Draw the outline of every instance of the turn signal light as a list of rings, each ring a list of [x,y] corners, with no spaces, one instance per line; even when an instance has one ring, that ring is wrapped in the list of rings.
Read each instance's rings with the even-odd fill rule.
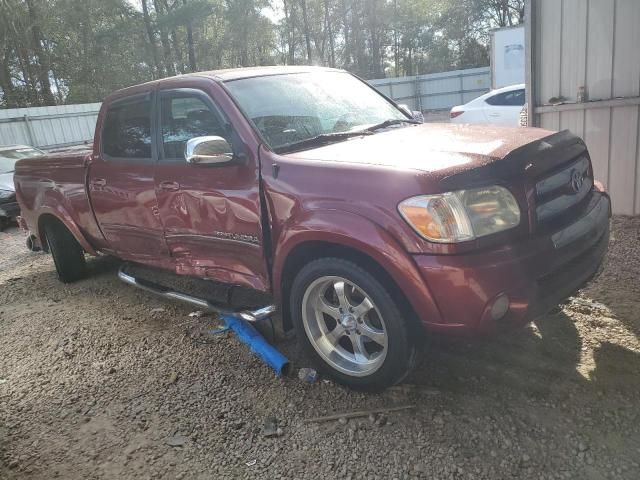
[[[425,237],[437,240],[442,240],[442,233],[437,223],[429,211],[421,206],[403,205],[400,208],[402,213],[409,222],[417,230]]]

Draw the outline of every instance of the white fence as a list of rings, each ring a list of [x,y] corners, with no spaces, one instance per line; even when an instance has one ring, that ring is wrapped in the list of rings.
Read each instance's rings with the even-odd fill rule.
[[[47,149],[80,144],[92,140],[100,103],[12,109],[0,109],[0,145],[15,144],[25,144]],[[391,78],[371,80],[369,83],[381,92],[400,103],[405,103],[412,109],[421,111],[450,109],[454,105],[465,103],[488,91],[491,83],[489,67],[480,68],[408,77]]]
[[[37,107],[10,109],[0,109],[0,145],[19,144],[25,144],[43,148],[53,148],[79,144],[93,139],[94,129],[97,119],[100,103],[67,105],[47,107]]]
[[[398,102],[406,104],[414,110],[428,111],[433,110],[447,110],[454,106],[466,103],[489,91],[491,83],[490,67],[478,68],[407,77],[390,78],[370,80],[369,83],[381,92]]]

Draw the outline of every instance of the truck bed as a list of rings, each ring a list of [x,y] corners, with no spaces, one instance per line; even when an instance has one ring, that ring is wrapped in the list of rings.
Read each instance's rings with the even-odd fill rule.
[[[21,215],[28,225],[31,232],[38,240],[42,240],[37,217],[46,212],[61,218],[71,219],[81,229],[81,233],[93,244],[92,240],[99,241],[102,237],[92,212],[86,187],[87,165],[92,153],[92,145],[54,152],[42,157],[20,160],[16,165],[14,179],[17,197],[21,205]]]

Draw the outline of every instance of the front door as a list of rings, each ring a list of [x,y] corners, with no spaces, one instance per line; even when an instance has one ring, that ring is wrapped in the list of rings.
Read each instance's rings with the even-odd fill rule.
[[[100,142],[89,168],[88,179],[90,199],[98,224],[112,251],[122,258],[150,262],[168,258],[168,253],[159,216],[153,176],[156,152],[152,145],[151,125],[153,98],[151,92],[118,100],[110,104],[105,115]]]
[[[269,287],[261,227],[261,207],[257,159],[245,147],[234,132],[233,127],[207,94],[197,89],[176,89],[158,91],[160,115],[158,138],[159,161],[156,166],[155,178],[160,217],[163,223],[166,241],[178,273],[200,276],[228,283],[247,286],[266,291]],[[184,155],[185,144],[190,139],[204,136],[221,136],[231,143],[235,158],[228,165],[187,164]]]

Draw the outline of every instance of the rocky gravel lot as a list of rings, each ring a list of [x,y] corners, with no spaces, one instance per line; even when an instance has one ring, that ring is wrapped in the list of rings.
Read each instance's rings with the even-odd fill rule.
[[[524,330],[489,339],[459,340],[432,338],[426,346],[422,367],[403,384],[379,395],[357,394],[323,379],[309,386],[295,377],[279,379],[230,334],[208,335],[218,323],[214,317],[190,318],[191,307],[166,302],[120,283],[116,277],[117,263],[106,258],[90,261],[91,277],[73,285],[57,282],[50,256],[25,251],[23,235],[14,228],[0,235],[0,479],[182,478],[187,479],[237,478],[506,479],[639,479],[640,468],[640,219],[615,218],[608,267],[598,280],[565,305]],[[340,422],[306,423],[305,419],[319,415],[414,404],[412,409]],[[298,366],[308,366],[291,341],[280,345]],[[282,435],[265,438],[264,424],[275,418]]]

